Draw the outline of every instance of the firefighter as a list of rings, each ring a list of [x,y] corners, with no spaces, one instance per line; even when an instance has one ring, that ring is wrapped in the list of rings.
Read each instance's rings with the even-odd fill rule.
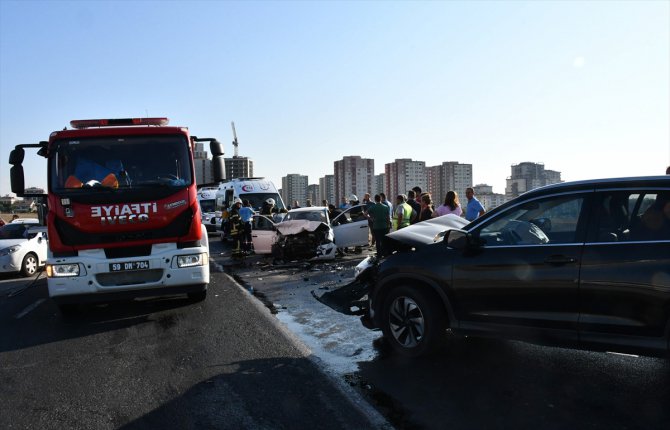
[[[230,230],[230,234],[233,240],[233,249],[232,253],[233,257],[240,257],[244,255],[242,247],[242,243],[244,232],[244,227],[241,219],[240,212],[242,205],[242,200],[238,197],[234,199],[232,208],[229,215],[228,222]]]

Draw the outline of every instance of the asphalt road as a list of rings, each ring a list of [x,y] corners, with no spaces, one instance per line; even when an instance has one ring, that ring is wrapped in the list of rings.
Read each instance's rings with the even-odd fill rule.
[[[55,306],[47,297],[46,283],[42,278],[21,292],[16,281],[0,278],[0,429],[132,429],[136,428],[187,429],[219,428],[224,429],[348,429],[389,427],[348,386],[320,371],[309,351],[279,324],[270,312],[223,273],[213,273],[207,300],[194,304],[183,298],[153,299],[89,307],[73,318],[63,319]]]
[[[224,246],[215,259],[266,304],[277,312],[277,317],[303,340],[335,375],[345,380],[362,392],[397,429],[670,429],[670,360],[582,351],[533,345],[521,342],[471,338],[452,338],[434,355],[420,359],[405,359],[391,352],[381,339],[381,334],[363,329],[357,317],[344,316],[317,302],[311,295],[312,290],[332,289],[345,284],[353,277],[353,267],[364,255],[352,255],[331,262],[312,264],[301,262],[275,266],[271,258],[255,256],[238,261],[227,258]],[[213,242],[212,249],[222,245]]]
[[[433,356],[417,360],[401,358],[387,349],[378,332],[363,330],[357,318],[338,314],[313,299],[311,291],[344,285],[361,256],[353,255],[324,264],[273,265],[271,259],[257,256],[232,262],[219,242],[212,241],[213,271],[223,266],[243,284],[242,289],[221,273],[214,273],[207,301],[194,304],[180,297],[91,307],[75,318],[64,321],[47,297],[44,279],[33,283],[0,277],[0,428],[92,429],[121,428],[327,428],[340,429],[389,428],[361,397],[373,404],[396,429],[665,429],[670,425],[670,361],[538,346],[517,342],[454,337]]]

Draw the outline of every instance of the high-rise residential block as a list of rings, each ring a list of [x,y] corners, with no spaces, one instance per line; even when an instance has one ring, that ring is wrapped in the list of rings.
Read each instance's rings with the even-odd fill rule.
[[[288,207],[293,207],[296,200],[300,206],[304,206],[307,198],[308,176],[297,174],[289,174],[282,178],[282,198]]]
[[[386,187],[388,194],[389,200],[394,201],[396,196],[400,194],[407,194],[407,191],[417,186],[421,187],[423,192],[427,187],[427,179],[425,162],[421,161],[414,161],[410,159],[397,159],[392,163],[385,164]]]
[[[364,159],[359,156],[345,156],[342,160],[335,161],[334,164],[335,198],[338,203],[342,197],[347,198],[354,193],[361,201],[364,194],[369,192],[373,189],[374,167],[374,159]]]
[[[253,177],[254,175],[253,162],[249,157],[234,156],[233,158],[224,158],[226,174],[226,178],[229,179]]]
[[[506,187],[505,194],[508,201],[526,192],[539,187],[551,184],[562,182],[560,172],[549,170],[545,170],[544,164],[540,163],[525,162],[511,166],[511,177],[506,179]]]
[[[324,199],[330,204],[334,204],[336,207],[339,204],[336,198],[335,187],[335,182],[334,175],[325,175],[325,177],[319,179],[319,205]]]
[[[204,148],[204,142],[195,142],[194,151],[194,162],[196,181],[197,185],[211,183],[213,179],[211,161],[208,157],[208,152]]]

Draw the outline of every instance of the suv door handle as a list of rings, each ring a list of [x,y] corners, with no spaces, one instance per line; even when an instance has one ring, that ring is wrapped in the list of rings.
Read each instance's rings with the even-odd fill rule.
[[[554,256],[549,256],[545,261],[545,263],[553,265],[562,265],[567,264],[574,263],[578,260],[575,258],[562,255],[552,255]]]

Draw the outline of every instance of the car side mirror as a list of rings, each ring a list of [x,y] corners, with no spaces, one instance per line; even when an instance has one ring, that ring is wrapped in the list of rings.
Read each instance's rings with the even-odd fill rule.
[[[471,246],[473,242],[469,233],[463,230],[454,229],[448,231],[445,236],[444,240],[449,247],[455,249],[459,250],[463,250]]]

